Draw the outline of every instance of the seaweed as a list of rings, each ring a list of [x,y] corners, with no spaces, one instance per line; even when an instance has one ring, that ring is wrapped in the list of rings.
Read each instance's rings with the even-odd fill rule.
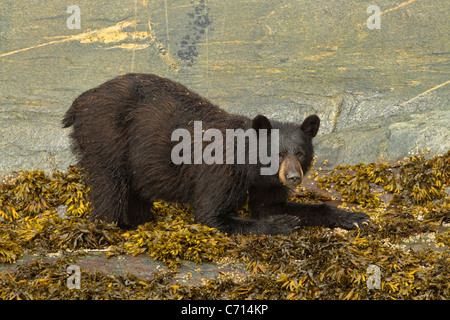
[[[198,263],[211,261],[223,255],[228,242],[227,237],[216,229],[199,224],[188,223],[179,217],[175,217],[173,221],[167,222],[167,221],[151,222],[139,227],[136,231],[130,231],[121,235],[126,241],[120,245],[120,248],[110,246],[108,256],[116,255],[118,252],[136,255],[147,252],[150,257],[156,260],[162,260],[169,268],[181,266],[183,260],[192,261]]]
[[[431,159],[425,158],[429,151],[427,150],[409,158],[405,158],[395,164],[390,165],[386,162],[377,164],[373,163],[367,165],[363,163],[355,165],[336,166],[334,170],[324,177],[316,178],[319,188],[326,189],[332,186],[340,193],[345,201],[356,203],[365,206],[379,207],[381,203],[380,198],[383,190],[393,195],[388,204],[421,205],[446,196],[445,186],[450,185],[450,151],[445,155],[436,155]]]
[[[339,198],[316,190],[301,189],[290,197],[291,201],[318,203],[325,201],[343,201],[342,205],[349,210],[365,211],[372,218],[373,224],[362,229],[349,231],[319,227],[306,227],[289,236],[228,235],[195,222],[190,206],[155,201],[152,210],[154,220],[133,230],[121,230],[115,224],[88,220],[91,210],[88,199],[89,189],[85,183],[81,169],[71,165],[66,172],[56,171],[50,174],[39,171],[17,171],[6,177],[0,189],[0,263],[9,264],[19,261],[22,255],[37,254],[31,263],[17,265],[14,270],[0,272],[0,299],[448,299],[450,295],[450,263],[449,246],[450,198],[448,192],[450,185],[450,153],[430,157],[424,152],[395,163],[386,162],[348,166],[337,166],[331,171],[313,169],[310,176],[322,190],[338,191]],[[85,250],[104,250],[106,257],[146,254],[153,259],[164,263],[167,268],[153,274],[151,279],[143,279],[131,274],[111,274],[81,270],[81,289],[69,289],[66,283],[68,278],[67,267],[81,259]],[[245,264],[249,274],[222,273],[197,285],[177,279],[178,268],[187,261],[196,263],[233,264]],[[429,245],[413,250],[404,244],[427,235],[431,239]],[[381,272],[379,288],[372,288],[368,282],[373,275],[369,271],[374,264]],[[44,261],[45,257],[58,252],[62,253],[62,258],[52,262]],[[239,214],[248,216],[248,208],[244,207]]]

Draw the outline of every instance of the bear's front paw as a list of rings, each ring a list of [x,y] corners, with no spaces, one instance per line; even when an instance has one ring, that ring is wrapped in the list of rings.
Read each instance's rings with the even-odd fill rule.
[[[273,215],[259,221],[264,223],[265,230],[261,233],[274,235],[281,234],[288,235],[296,231],[300,227],[301,223],[300,219],[298,217],[290,215]]]
[[[366,214],[362,212],[351,212],[335,209],[334,212],[333,227],[337,227],[349,230],[351,230],[363,227],[369,225],[371,221],[370,217]]]

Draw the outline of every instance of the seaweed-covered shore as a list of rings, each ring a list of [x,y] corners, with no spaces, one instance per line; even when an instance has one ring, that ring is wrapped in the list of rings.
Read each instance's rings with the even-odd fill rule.
[[[366,212],[374,220],[370,226],[352,231],[314,227],[303,228],[291,236],[230,236],[194,222],[191,208],[183,205],[155,202],[153,209],[156,219],[134,230],[122,230],[113,224],[91,222],[88,218],[91,206],[87,200],[88,188],[84,183],[82,174],[77,167],[69,167],[66,172],[18,171],[5,177],[0,190],[0,271],[5,266],[14,266],[0,273],[0,299],[448,299],[450,295],[450,230],[450,152],[444,155],[429,156],[424,152],[395,163],[384,162],[351,166],[338,166],[329,172],[313,167],[305,184],[290,200],[304,202],[328,202],[345,207],[349,210]],[[147,255],[167,266],[146,279],[132,274],[117,274],[81,269],[80,289],[69,289],[67,267],[75,264],[91,250],[101,250],[108,257]],[[245,266],[245,274],[223,272],[202,282],[179,281],[176,274],[185,261],[196,263],[201,268],[203,264],[230,265],[237,264]],[[58,258],[51,262],[46,262],[45,258],[56,253]],[[26,263],[18,263],[25,256],[34,258]],[[378,285],[371,285],[375,275],[380,280]],[[424,245],[412,246],[418,241],[423,241]],[[373,266],[379,271],[372,275]],[[245,208],[239,213],[246,215]]]

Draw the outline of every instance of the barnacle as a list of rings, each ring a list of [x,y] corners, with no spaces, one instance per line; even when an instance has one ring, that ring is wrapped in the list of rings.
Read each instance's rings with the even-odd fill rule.
[[[346,299],[449,299],[450,254],[449,247],[450,198],[448,192],[450,185],[450,151],[446,154],[430,157],[424,152],[395,163],[362,164],[351,166],[336,166],[333,171],[312,170],[310,179],[316,179],[318,187],[335,189],[343,201],[370,215],[374,222],[371,227],[350,231],[317,227],[306,227],[289,236],[226,235],[213,228],[195,223],[192,210],[189,206],[155,201],[152,210],[155,220],[133,230],[123,231],[113,224],[87,220],[91,210],[87,196],[90,189],[85,185],[81,169],[72,166],[65,172],[57,171],[49,175],[39,170],[14,172],[3,183],[0,189],[0,270],[14,262],[20,262],[0,274],[0,299]],[[168,267],[152,275],[151,279],[142,279],[134,275],[81,271],[81,290],[71,290],[66,285],[68,265],[75,264],[84,257],[85,250],[102,249],[107,257],[145,254],[164,263]],[[249,272],[245,274],[223,273],[194,286],[187,277],[182,283],[177,277],[177,268],[187,260],[197,263],[244,264]],[[291,201],[316,203],[336,199],[317,190],[302,189],[290,197]],[[414,249],[406,249],[405,242],[424,235],[431,235],[432,245]],[[368,272],[369,265],[376,265],[381,271],[380,289],[368,288],[368,281],[372,275]],[[64,253],[62,258],[51,263],[43,258],[54,252]],[[21,264],[21,255],[38,254],[31,263]],[[248,216],[248,208],[244,207],[239,214]]]

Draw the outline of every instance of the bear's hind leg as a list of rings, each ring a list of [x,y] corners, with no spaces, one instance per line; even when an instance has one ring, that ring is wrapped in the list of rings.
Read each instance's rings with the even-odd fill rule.
[[[144,200],[135,193],[131,192],[128,199],[128,209],[125,214],[123,223],[122,228],[133,229],[142,224],[144,224],[152,220],[153,216],[151,210],[153,206],[153,202]]]
[[[90,202],[92,203],[92,211],[91,220],[100,220],[108,222],[115,222],[120,226],[124,224],[126,219],[129,199],[129,188],[127,176],[123,173],[117,170],[113,170],[104,167],[84,165],[84,171],[86,172],[88,183],[90,190],[88,197]]]
[[[100,220],[108,222],[116,222],[119,227],[126,229],[134,229],[139,225],[150,221],[153,217],[151,211],[153,203],[142,199],[136,194],[131,191],[129,180],[124,172],[112,171],[105,168],[96,167],[96,170],[87,170],[88,181],[91,188],[89,198],[93,207],[93,212],[91,216],[91,220]]]

